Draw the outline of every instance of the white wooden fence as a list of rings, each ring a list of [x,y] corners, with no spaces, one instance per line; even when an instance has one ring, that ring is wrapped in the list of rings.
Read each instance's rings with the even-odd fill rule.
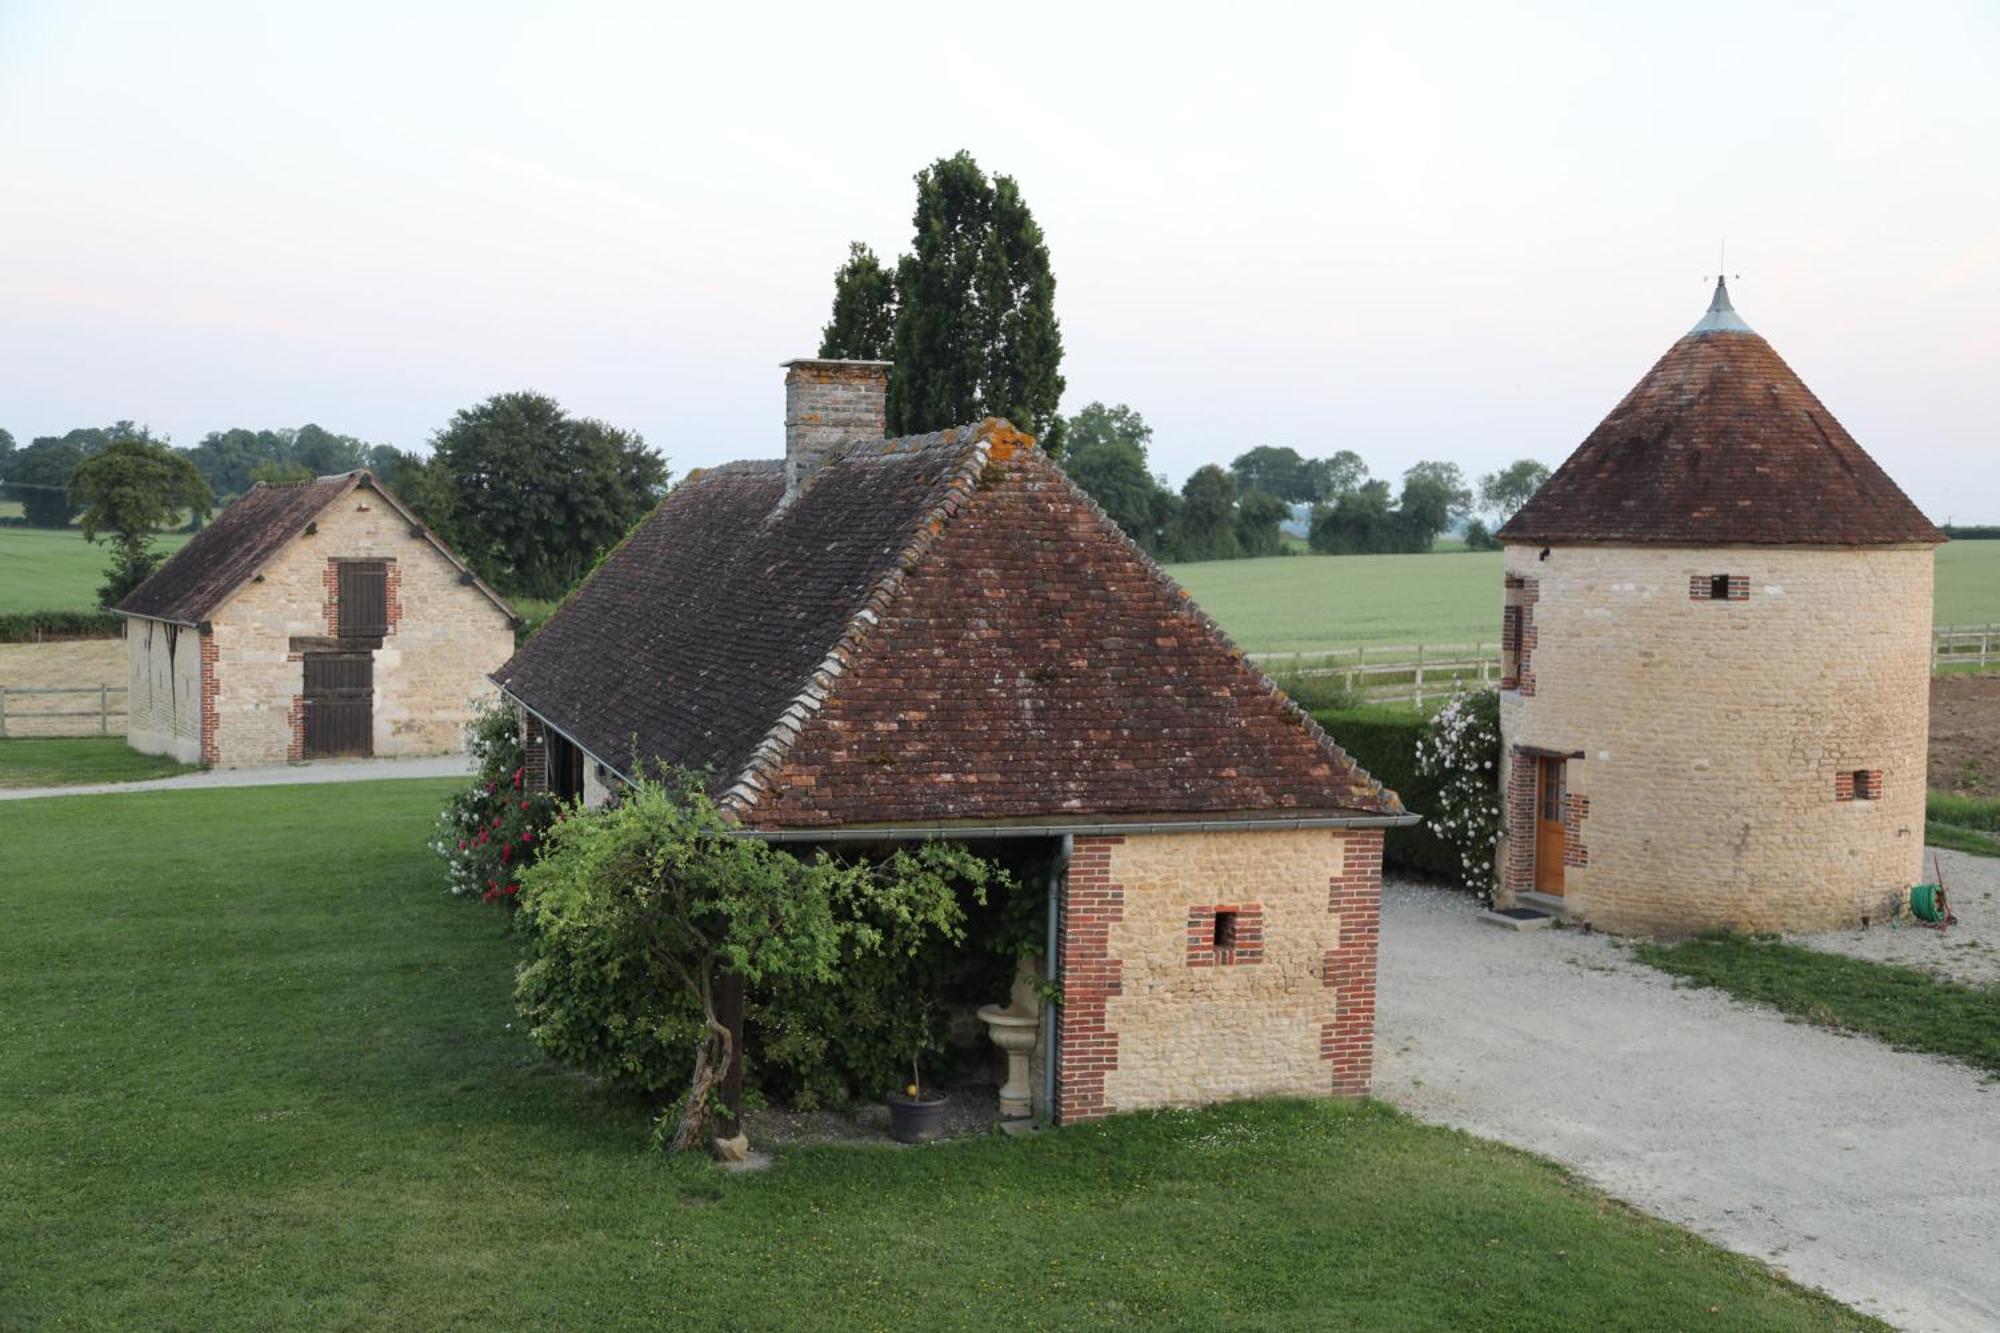
[[[124,730],[126,686],[100,685],[88,687],[26,687],[0,686],[0,738],[12,735],[61,736],[89,732],[89,725],[76,719],[95,719],[95,735],[109,735],[115,718],[120,734]],[[54,696],[82,696],[95,702],[95,706],[78,709],[52,709],[39,706],[39,700]],[[113,709],[114,695],[120,707]],[[52,719],[55,725],[44,725]]]
[[[1498,643],[1476,642],[1451,644],[1370,645],[1330,651],[1251,654],[1259,666],[1275,676],[1336,680],[1355,698],[1369,702],[1405,702],[1418,704],[1448,696],[1459,683],[1475,689],[1496,684],[1499,676]],[[2000,669],[2000,625],[1937,627],[1932,634],[1932,668]]]

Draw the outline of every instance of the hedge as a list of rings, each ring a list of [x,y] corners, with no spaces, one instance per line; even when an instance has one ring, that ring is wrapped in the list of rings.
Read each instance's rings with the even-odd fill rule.
[[[2000,540],[2000,525],[1984,525],[1956,526],[1947,523],[1942,529],[1952,540]]]
[[[118,638],[123,633],[123,618],[108,611],[35,611],[31,612],[0,614],[0,643],[31,643],[51,639]]]
[[[1409,811],[1424,815],[1434,812],[1437,794],[1430,780],[1417,771],[1416,743],[1429,726],[1428,714],[1382,706],[1364,706],[1351,709],[1316,710],[1312,715],[1350,756],[1380,782],[1396,791]],[[1458,855],[1426,825],[1388,829],[1384,849],[1385,866],[1445,882],[1455,882],[1460,870]]]

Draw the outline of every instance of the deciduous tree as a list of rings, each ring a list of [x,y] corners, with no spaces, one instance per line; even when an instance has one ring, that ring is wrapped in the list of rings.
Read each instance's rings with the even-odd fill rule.
[[[107,582],[99,590],[100,605],[112,607],[155,570],[161,558],[152,548],[156,535],[179,522],[185,510],[206,508],[211,497],[208,485],[184,455],[162,443],[137,439],[113,441],[77,464],[68,484],[70,501],[80,507],[85,539],[115,538],[113,561]]]
[[[1521,459],[1498,471],[1483,476],[1479,483],[1479,501],[1481,509],[1492,516],[1497,524],[1505,524],[1547,480],[1550,474],[1546,466],[1533,459]]]
[[[596,420],[570,417],[553,398],[530,392],[500,394],[460,413],[432,439],[433,455],[423,484],[406,498],[489,581],[516,594],[539,598],[560,597],[659,500],[669,476],[665,461],[638,436]]]

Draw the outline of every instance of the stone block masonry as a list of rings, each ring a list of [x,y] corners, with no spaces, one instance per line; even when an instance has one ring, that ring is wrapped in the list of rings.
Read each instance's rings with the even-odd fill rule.
[[[1833,929],[1892,916],[1922,873],[1933,561],[1931,547],[1558,546],[1508,545],[1508,592],[1535,583],[1535,688],[1501,692],[1502,729],[1508,753],[1507,848],[1501,889],[1519,893],[1534,882],[1534,752],[1567,755],[1563,902],[1569,915],[1611,931],[1671,935],[1719,927],[1755,932]]]
[[[378,756],[417,756],[458,752],[474,702],[494,692],[485,674],[505,662],[514,649],[510,617],[476,587],[462,582],[459,569],[377,493],[363,486],[331,504],[316,520],[314,531],[297,536],[214,612],[211,635],[203,637],[203,762],[230,767],[281,763],[303,757],[303,659],[291,639],[339,633],[338,570],[341,560],[384,562],[389,632],[374,651],[373,752]]]
[[[1059,1120],[1069,1123],[1115,1112],[1257,1095],[1365,1095],[1371,1079],[1382,831],[1308,829],[1077,838],[1062,910],[1062,1004],[1058,1045]]]

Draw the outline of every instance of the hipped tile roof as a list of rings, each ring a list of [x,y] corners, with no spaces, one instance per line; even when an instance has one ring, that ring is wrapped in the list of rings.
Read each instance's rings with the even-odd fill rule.
[[[936,435],[848,446],[786,504],[781,464],[737,465],[691,475],[494,679],[529,708],[624,774],[655,760],[710,771],[714,788],[747,825],[769,828],[1142,816],[1339,813],[1397,815],[1403,807],[1270,683],[1044,454],[1002,421]]]
[[[1721,283],[1707,316],[1665,354],[1497,535],[1506,542],[1536,544],[1577,541],[1715,545],[1740,544],[1863,545],[1943,542],[1945,538],[1838,422],[1764,338],[1740,321]]]

